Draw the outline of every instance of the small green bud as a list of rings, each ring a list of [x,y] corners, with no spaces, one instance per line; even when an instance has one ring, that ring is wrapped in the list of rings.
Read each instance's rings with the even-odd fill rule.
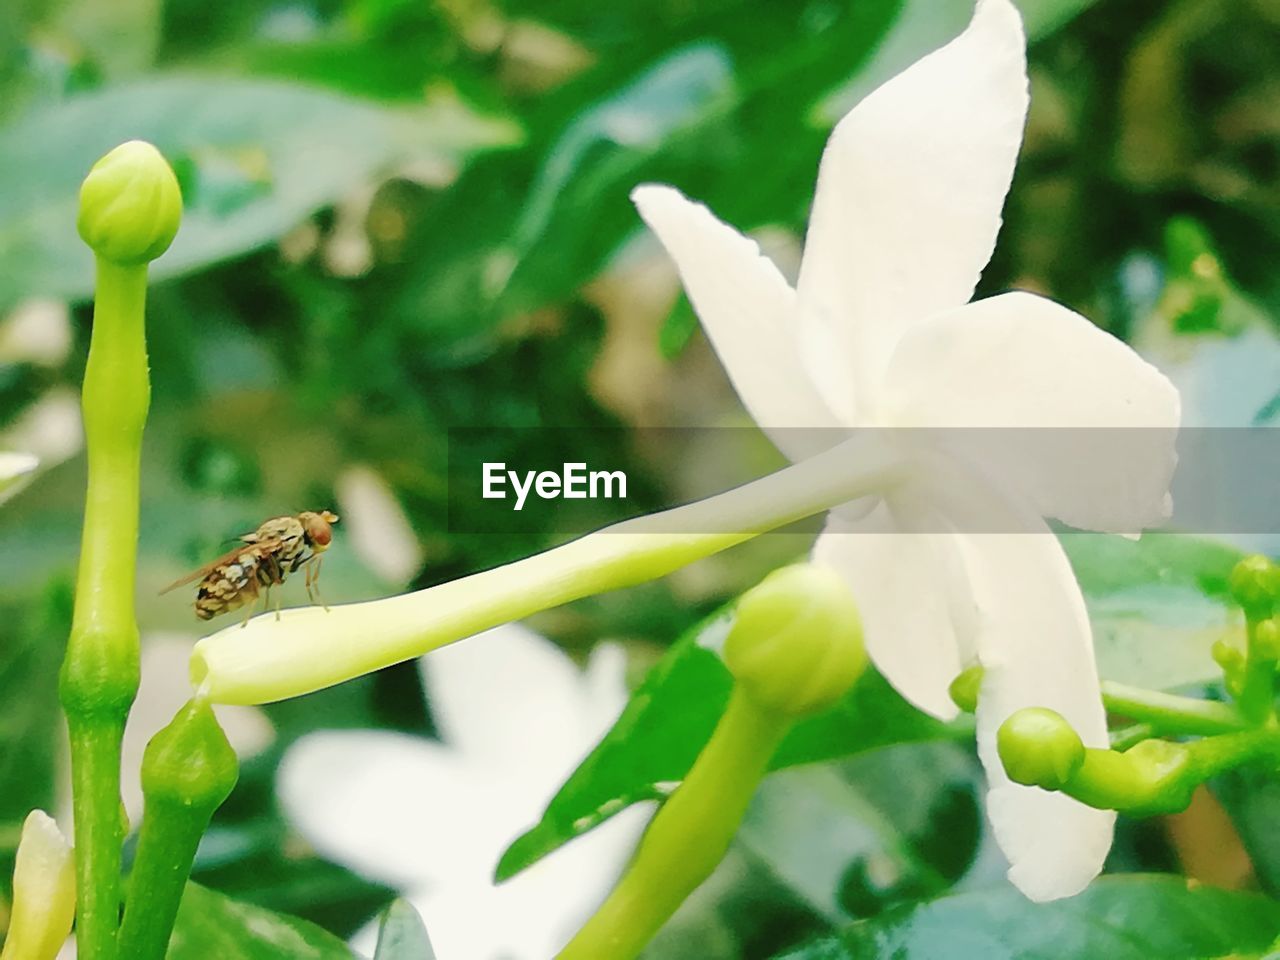
[[[724,646],[724,659],[731,673],[756,703],[788,716],[798,716],[823,710],[842,698],[866,668],[866,657],[858,611],[848,586],[834,570],[809,564],[801,564],[777,570],[739,599],[734,623]]]
[[[1280,594],[1280,570],[1268,557],[1261,555],[1251,555],[1238,562],[1230,574],[1228,584],[1232,596],[1244,611],[1248,620],[1258,620],[1269,617]]]
[[[1243,689],[1246,670],[1246,659],[1244,653],[1233,643],[1225,639],[1219,639],[1214,642],[1211,648],[1211,656],[1223,672],[1225,688],[1233,698],[1239,698]]]
[[[1256,657],[1262,660],[1271,661],[1280,660],[1280,617],[1273,616],[1257,624],[1251,641]]]
[[[166,251],[175,237],[182,216],[182,198],[178,183],[171,168],[155,147],[143,141],[129,141],[110,151],[93,166],[81,187],[79,215],[77,225],[81,238],[100,257],[120,264],[141,264],[155,259]]]
[[[156,734],[148,744],[144,754],[141,775],[143,792],[148,804],[167,801],[194,810],[207,810],[211,814],[229,795],[238,778],[238,760],[207,701],[197,698],[188,702],[168,725]]]
[[[1084,763],[1085,748],[1078,734],[1060,714],[1047,708],[1034,707],[1019,710],[1006,719],[997,732],[997,749],[1007,774],[1014,782],[1029,786],[1038,786],[1048,790],[1061,790]]]
[[[952,700],[961,711],[972,714],[976,711],[981,686],[985,673],[984,668],[980,665],[975,665],[966,669],[956,676],[949,687],[949,694]]]

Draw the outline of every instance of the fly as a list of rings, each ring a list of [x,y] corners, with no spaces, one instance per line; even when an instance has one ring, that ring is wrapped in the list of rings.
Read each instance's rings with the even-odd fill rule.
[[[269,601],[270,589],[283,583],[290,574],[304,568],[307,593],[312,602],[324,605],[318,594],[318,576],[323,552],[331,545],[332,525],[338,521],[338,515],[324,510],[268,519],[252,533],[241,536],[242,545],[166,587],[163,593],[196,580],[200,581],[195,602],[196,616],[203,621],[250,604],[250,609],[241,625],[246,625],[255,599],[264,591],[264,609]]]

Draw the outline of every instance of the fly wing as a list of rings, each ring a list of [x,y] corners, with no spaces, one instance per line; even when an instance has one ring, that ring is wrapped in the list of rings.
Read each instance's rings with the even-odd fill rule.
[[[215,570],[220,567],[235,561],[238,557],[250,551],[263,555],[268,555],[273,550],[279,547],[281,542],[279,538],[264,540],[259,540],[252,543],[246,543],[236,547],[202,567],[195,570],[173,582],[159,592],[165,594],[177,588],[198,580],[202,580]]]

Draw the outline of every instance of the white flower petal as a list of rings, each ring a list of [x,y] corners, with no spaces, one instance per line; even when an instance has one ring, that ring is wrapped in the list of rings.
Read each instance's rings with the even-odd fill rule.
[[[646,805],[639,805],[624,812],[582,837],[575,840],[506,883],[450,883],[408,894],[426,923],[436,953],[443,960],[544,960],[555,955],[607,894],[631,851],[650,813]],[[365,934],[352,943],[358,947],[373,942]]]
[[[494,865],[476,856],[477,835],[489,830],[492,821],[503,822],[504,791],[495,790],[441,745],[409,735],[375,731],[325,731],[303,737],[288,750],[277,773],[277,796],[288,819],[320,854],[371,879],[401,887],[435,883],[482,881]]]
[[[955,717],[959,711],[949,695],[950,682],[973,661],[972,610],[966,611],[967,586],[955,536],[941,531],[942,523],[921,504],[900,497],[857,519],[833,510],[813,549],[812,560],[837,570],[851,588],[861,616],[867,650],[874,665],[905,698],[924,711],[943,720]]]
[[[39,465],[38,457],[28,453],[0,451],[0,503],[20,490],[26,481]]]
[[[506,624],[430,653],[421,663],[432,712],[441,737],[469,763],[483,768],[508,771],[535,805],[546,800],[622,709],[626,697],[621,685],[622,662],[613,662],[616,699],[604,708],[592,709],[583,672],[554,644],[520,624]]]
[[[338,477],[335,488],[343,523],[351,545],[363,562],[390,583],[403,584],[409,581],[420,568],[422,561],[422,550],[410,523],[393,490],[383,476],[367,465],[357,464],[347,468]]]
[[[1122,342],[1067,308],[1034,294],[1014,292],[973,303],[922,322],[903,338],[892,358],[886,379],[885,410],[894,423],[910,427],[959,428],[937,439],[1022,490],[1041,515],[1054,516],[1076,527],[1113,532],[1129,532],[1160,524],[1167,516],[1168,490],[1176,459],[1174,446],[1180,413],[1179,394],[1167,378]]]
[[[840,426],[812,383],[799,354],[796,295],[774,264],[761,253],[756,243],[716,218],[705,206],[692,202],[671,187],[647,185],[636,188],[631,196],[641,214],[676,263],[687,294],[740,397],[755,421],[787,456],[797,460],[816,451],[813,443],[822,439],[790,428],[820,428]]]
[[[909,326],[935,313],[968,302],[993,249],[1022,136],[1028,102],[1024,37],[1018,14],[1009,0],[982,0],[966,32],[872,92],[837,125],[823,156],[799,282],[806,338],[827,333],[855,365],[854,381],[861,407],[874,401],[884,369],[896,341]]]
[[[1111,845],[1115,813],[1092,809],[1063,795],[1012,783],[1006,775],[996,749],[996,731],[1014,711],[1031,706],[1049,707],[1066,717],[1088,747],[1107,747],[1108,739],[1089,622],[1083,598],[1061,545],[1041,520],[1042,533],[962,535],[963,551],[979,612],[978,652],[985,671],[977,708],[977,746],[989,779],[988,813],[999,844],[1011,864],[1008,878],[1031,900],[1042,901],[1075,895],[1100,872]],[[1033,525],[1037,519],[1006,504],[1004,508],[1021,513],[1018,524]],[[988,497],[977,485],[963,492],[966,497]]]

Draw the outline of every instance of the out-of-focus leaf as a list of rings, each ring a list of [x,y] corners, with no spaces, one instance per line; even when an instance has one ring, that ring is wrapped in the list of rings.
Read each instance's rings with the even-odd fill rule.
[[[1033,42],[1048,36],[1055,32],[1097,2],[1097,0],[1014,0],[1023,16],[1024,24],[1029,40]]]
[[[1262,896],[1191,886],[1180,878],[1136,875],[1102,878],[1076,897],[1045,904],[1034,904],[1013,888],[962,894],[920,905],[898,908],[849,926],[839,936],[790,951],[778,960],[1000,960],[1042,957],[1058,960],[1201,960],[1263,949],[1272,943],[1280,923],[1280,903]]]
[[[342,941],[311,923],[231,900],[214,891],[189,882],[183,897],[166,960],[298,960],[303,957],[313,960],[352,960],[354,955]]]
[[[778,772],[759,786],[738,835],[738,844],[769,867],[771,873],[816,912],[832,923],[873,914],[904,900],[940,895],[981,862],[986,880],[992,880],[982,848],[992,842],[980,806],[983,776],[971,754],[954,742],[904,744],[859,755],[839,765],[811,765]]]
[[[183,184],[185,211],[182,227],[172,249],[155,264],[156,276],[172,276],[266,245],[314,211],[399,161],[434,163],[446,175],[479,151],[513,143],[518,131],[510,120],[480,116],[456,99],[437,100],[426,107],[391,109],[309,88],[274,81],[156,75],[146,80],[84,95],[33,110],[0,131],[0,166],[7,182],[0,199],[0,306],[26,295],[84,296],[92,282],[91,256],[75,232],[78,186],[94,161],[117,143],[137,138],[153,141],[173,164]]]
[[[1100,674],[1104,679],[1168,689],[1220,678],[1220,671],[1210,655],[1214,640],[1239,632],[1241,619],[1226,595],[1226,576],[1243,554],[1228,545],[1203,538],[1173,534],[1147,534],[1136,542],[1115,536],[1071,533],[1060,536],[1085,595],[1093,625]]]
[[[1228,812],[1243,843],[1260,884],[1265,891],[1274,896],[1280,892],[1280,832],[1275,828],[1280,819],[1280,782],[1270,770],[1240,768],[1212,782],[1213,792]]]
[[[810,119],[817,126],[830,127],[872,90],[960,34],[974,13],[974,0],[906,0],[898,17],[871,59],[852,76],[829,91],[810,111]],[[1032,42],[1050,35],[1098,0],[1014,0],[1023,18],[1027,38]]]
[[[859,68],[897,14],[902,0],[869,2],[810,9],[783,4],[721,10],[687,23],[640,59],[635,50],[584,73],[558,92],[530,137],[534,148],[519,159],[535,161],[522,170],[504,161],[476,167],[443,199],[435,217],[460,224],[457,231],[440,232],[430,217],[415,234],[398,286],[396,312],[423,325],[452,352],[464,339],[477,337],[477,316],[485,326],[574,295],[583,280],[599,271],[629,236],[640,234],[641,224],[627,197],[633,187],[648,180],[672,183],[715,208],[717,213],[744,229],[795,220],[809,200],[823,137],[806,123],[806,111],[815,98]],[[804,37],[804,43],[768,44],[762,36]]]
[[[686,774],[719,721],[733,682],[717,651],[727,632],[729,618],[721,614],[684,635],[634,694],[618,722],[560,790],[537,825],[513,843],[500,862],[496,875],[509,878],[568,841],[636,802],[664,797]],[[893,743],[938,739],[956,735],[966,728],[944,725],[916,711],[896,694],[880,676],[870,669],[847,696],[829,711],[798,724],[779,749],[772,766],[776,769],[849,755]]]
[[[427,930],[420,916],[408,901],[398,898],[387,909],[382,918],[377,945],[373,960],[435,960],[435,953],[430,943]]]
[[[0,837],[0,891],[9,887],[20,828],[30,810],[38,807],[54,813],[54,789],[58,735],[58,709],[57,676],[66,634],[70,624],[72,599],[70,581],[52,580],[26,617],[16,616],[14,608],[0,609],[0,617],[6,625],[0,638],[0,702],[6,705],[0,713]]]

